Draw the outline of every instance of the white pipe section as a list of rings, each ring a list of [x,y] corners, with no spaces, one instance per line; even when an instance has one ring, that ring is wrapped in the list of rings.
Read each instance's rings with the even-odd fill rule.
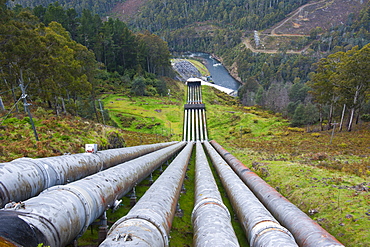
[[[186,141],[187,131],[187,115],[188,117],[187,111],[189,110],[185,109],[184,112],[184,118],[183,133],[183,141]]]
[[[218,174],[241,224],[247,236],[251,247],[298,247],[292,234],[278,222],[237,175],[222,157],[214,149],[209,142],[204,142],[204,144],[216,169]]]
[[[202,110],[203,120],[204,132],[205,140],[208,140],[208,136],[206,122],[205,110],[203,108]]]
[[[196,141],[200,140],[199,139],[199,110],[197,109],[193,110],[195,111],[195,119],[196,135]]]
[[[195,141],[195,110],[193,109],[191,109],[192,115],[192,141]]]
[[[190,142],[186,146],[168,167],[130,211],[127,215],[117,221],[111,228],[105,241],[100,244],[100,247],[104,247],[123,246],[128,247],[132,246],[149,247],[165,247],[169,246],[169,233],[171,228],[182,186],[194,143]]]
[[[200,141],[204,141],[203,128],[202,113],[202,109],[200,109],[199,112],[199,123],[200,137]]]
[[[191,109],[189,109],[187,110],[188,118],[188,126],[187,137],[188,135],[187,139],[188,143],[191,139],[191,127],[192,129],[191,122]]]
[[[42,242],[45,246],[60,247],[64,247],[85,231],[89,225],[95,221],[108,207],[113,205],[116,200],[124,195],[128,192],[138,183],[143,180],[175,153],[184,147],[185,142],[181,142],[152,153],[148,154],[77,181],[66,185],[52,187],[42,193],[38,196],[30,199],[22,203],[23,206],[7,208],[0,210],[0,246],[3,238],[10,240],[18,246],[36,246]]]
[[[192,222],[194,231],[193,242],[194,247],[214,247],[218,246],[237,247],[239,246],[233,227],[232,227],[230,214],[226,206],[223,204],[221,196],[211,170],[208,163],[207,158],[199,140],[196,144],[195,182],[195,205],[192,214]]]

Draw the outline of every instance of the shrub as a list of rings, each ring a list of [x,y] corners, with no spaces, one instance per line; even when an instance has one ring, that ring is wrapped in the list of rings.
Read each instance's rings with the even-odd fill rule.
[[[294,132],[304,132],[306,131],[302,128],[294,127],[288,127],[288,130]]]
[[[28,117],[24,117],[21,122],[23,124],[29,124],[30,122],[30,118]]]
[[[370,122],[370,114],[364,114],[360,117],[360,119],[365,122]]]
[[[60,138],[61,140],[68,141],[70,140],[70,136],[66,135],[61,135]]]
[[[4,119],[4,124],[13,124],[19,121],[17,118],[13,117],[14,118],[9,118],[5,120]]]
[[[321,136],[321,134],[319,133],[312,133],[311,135],[312,137],[316,137],[317,138]]]

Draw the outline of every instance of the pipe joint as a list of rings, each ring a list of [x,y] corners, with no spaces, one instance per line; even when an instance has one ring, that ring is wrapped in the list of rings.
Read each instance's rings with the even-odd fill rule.
[[[230,213],[229,212],[227,208],[223,203],[223,202],[217,199],[213,198],[207,198],[203,199],[194,206],[191,217],[192,219],[196,213],[196,212],[199,208],[208,204],[212,204],[216,205],[220,207],[225,211],[228,216],[229,219],[231,219]]]
[[[62,190],[67,191],[75,195],[81,203],[85,213],[85,218],[84,216],[85,221],[84,225],[80,232],[77,236],[77,238],[81,236],[86,230],[90,224],[91,220],[92,215],[93,217],[92,209],[95,208],[93,204],[94,204],[94,201],[87,191],[82,188],[70,184],[67,186],[55,186],[48,189],[41,193],[50,192],[48,191],[58,190],[58,191]]]
[[[273,221],[263,221],[258,223],[254,226],[253,227],[250,232],[250,246],[256,246],[255,244],[261,236],[270,231],[278,231],[283,233],[289,236],[294,242],[295,240],[292,234],[285,228],[279,224]]]
[[[169,237],[166,232],[165,228],[158,222],[156,220],[145,215],[140,215],[134,214],[136,215],[130,215],[123,217],[114,223],[110,229],[108,233],[109,236],[116,228],[125,223],[127,223],[132,220],[139,222],[143,225],[148,225],[153,227],[158,230],[158,231],[162,237],[164,245],[165,247],[169,246]]]

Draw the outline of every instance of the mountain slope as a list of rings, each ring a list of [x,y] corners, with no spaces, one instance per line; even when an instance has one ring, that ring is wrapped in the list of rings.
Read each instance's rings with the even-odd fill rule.
[[[136,15],[137,15],[140,10],[140,7],[144,6],[148,1],[149,0],[125,0],[127,1],[117,3],[114,7],[110,12],[109,14],[123,21],[128,21]]]
[[[292,12],[282,21],[276,24],[271,28],[265,30],[263,33],[274,35],[309,35],[311,30],[317,27],[321,27],[324,30],[328,30],[332,27],[340,25],[345,25],[349,16],[351,15],[355,15],[364,7],[368,0],[362,1],[364,0],[321,0],[316,2],[311,2],[298,8],[298,9]]]

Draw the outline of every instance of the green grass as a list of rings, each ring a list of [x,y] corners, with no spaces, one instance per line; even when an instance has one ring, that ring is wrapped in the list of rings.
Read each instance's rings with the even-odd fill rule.
[[[198,69],[202,76],[209,76],[210,74],[208,70],[205,65],[201,62],[197,60],[193,59],[188,59],[186,60],[190,62]]]
[[[183,98],[165,97],[128,97],[112,94],[107,94],[102,97],[106,109],[109,109],[110,116],[120,128],[129,131],[134,131],[142,133],[155,134],[167,137],[173,140],[181,140],[182,136],[183,116]]]
[[[368,246],[370,242],[367,225],[370,218],[364,213],[370,213],[368,208],[369,192],[352,189],[369,180],[369,158],[368,151],[370,136],[369,132],[366,128],[358,128],[351,133],[343,132],[335,134],[332,144],[330,144],[330,132],[306,133],[305,129],[293,128],[288,127],[288,122],[277,115],[254,107],[241,107],[234,98],[210,88],[203,87],[203,99],[206,105],[207,122],[210,139],[214,139],[248,166],[254,169],[251,164],[262,164],[266,168],[263,173],[260,169],[255,169],[268,183],[275,187],[286,197],[304,212],[314,209],[319,212],[309,216],[320,224],[346,246]],[[185,215],[181,218],[175,217],[170,235],[170,246],[192,246],[192,229],[190,216],[193,206],[193,175],[194,157],[189,164],[188,178],[185,182],[186,192],[180,196],[180,205]],[[154,98],[150,100],[145,98],[145,102],[151,102],[152,106],[142,105],[135,105],[136,110],[130,109],[131,113],[138,115],[146,110],[151,111],[159,106],[162,99]],[[247,241],[244,233],[238,221],[233,217],[232,222],[241,245],[248,246]],[[217,175],[215,177],[225,204],[229,208],[231,215],[235,215]],[[161,118],[155,114],[155,121],[172,121],[173,111],[182,114],[182,105]],[[126,112],[132,106],[128,105],[131,100],[139,101],[139,99],[124,99],[120,101]],[[176,101],[183,104],[183,100]],[[170,125],[176,125],[175,121]],[[182,126],[181,120],[178,125]]]
[[[370,199],[369,192],[363,191],[361,185],[366,179],[338,171],[330,171],[316,167],[283,161],[264,161],[262,166],[269,172],[261,174],[267,182],[272,186],[276,187],[281,193],[298,206],[302,211],[311,216],[312,219],[316,221],[326,229],[346,246],[369,246],[369,241],[368,230],[369,218],[366,214],[369,209],[367,204]],[[314,214],[310,215],[310,210],[315,210]],[[261,171],[260,167],[257,172]]]
[[[207,122],[210,139],[214,139],[246,165],[257,172],[268,182],[304,212],[314,208],[318,212],[310,216],[346,246],[370,246],[369,221],[369,191],[370,163],[369,149],[370,145],[370,124],[355,125],[353,132],[336,132],[331,143],[331,131],[307,133],[305,128],[290,128],[287,121],[279,116],[255,107],[244,107],[239,105],[236,99],[209,87],[203,87],[203,100],[206,105]],[[113,131],[119,132],[124,139],[127,146],[137,145],[174,140],[181,140],[182,134],[183,105],[185,101],[184,85],[180,83],[171,85],[171,97],[130,97],[122,95],[107,94],[103,96],[103,102],[118,126],[122,126],[123,130],[119,130],[78,118],[66,117],[56,117],[40,110],[32,112],[41,141],[35,142],[31,128],[25,116],[20,114],[8,119],[0,130],[0,157],[2,162],[25,156],[32,157],[41,157],[59,155],[64,152],[76,153],[82,151],[85,143],[107,144],[107,134]],[[193,205],[193,180],[194,158],[192,158],[187,174],[188,178],[185,182],[186,192],[180,196],[180,205],[184,212],[183,218],[174,218],[170,242],[171,246],[192,246],[192,228],[190,218]],[[122,207],[114,214],[108,213],[110,224],[127,213],[130,209],[128,197],[124,197]],[[94,227],[91,236],[91,229],[78,241],[82,245],[96,245],[97,232]],[[246,246],[245,235],[234,218],[233,223],[241,245]],[[146,180],[136,187],[139,198],[149,186]],[[225,204],[234,215],[217,176],[215,176]],[[258,169],[257,165],[264,166],[264,170]],[[141,129],[136,128],[141,124]]]

